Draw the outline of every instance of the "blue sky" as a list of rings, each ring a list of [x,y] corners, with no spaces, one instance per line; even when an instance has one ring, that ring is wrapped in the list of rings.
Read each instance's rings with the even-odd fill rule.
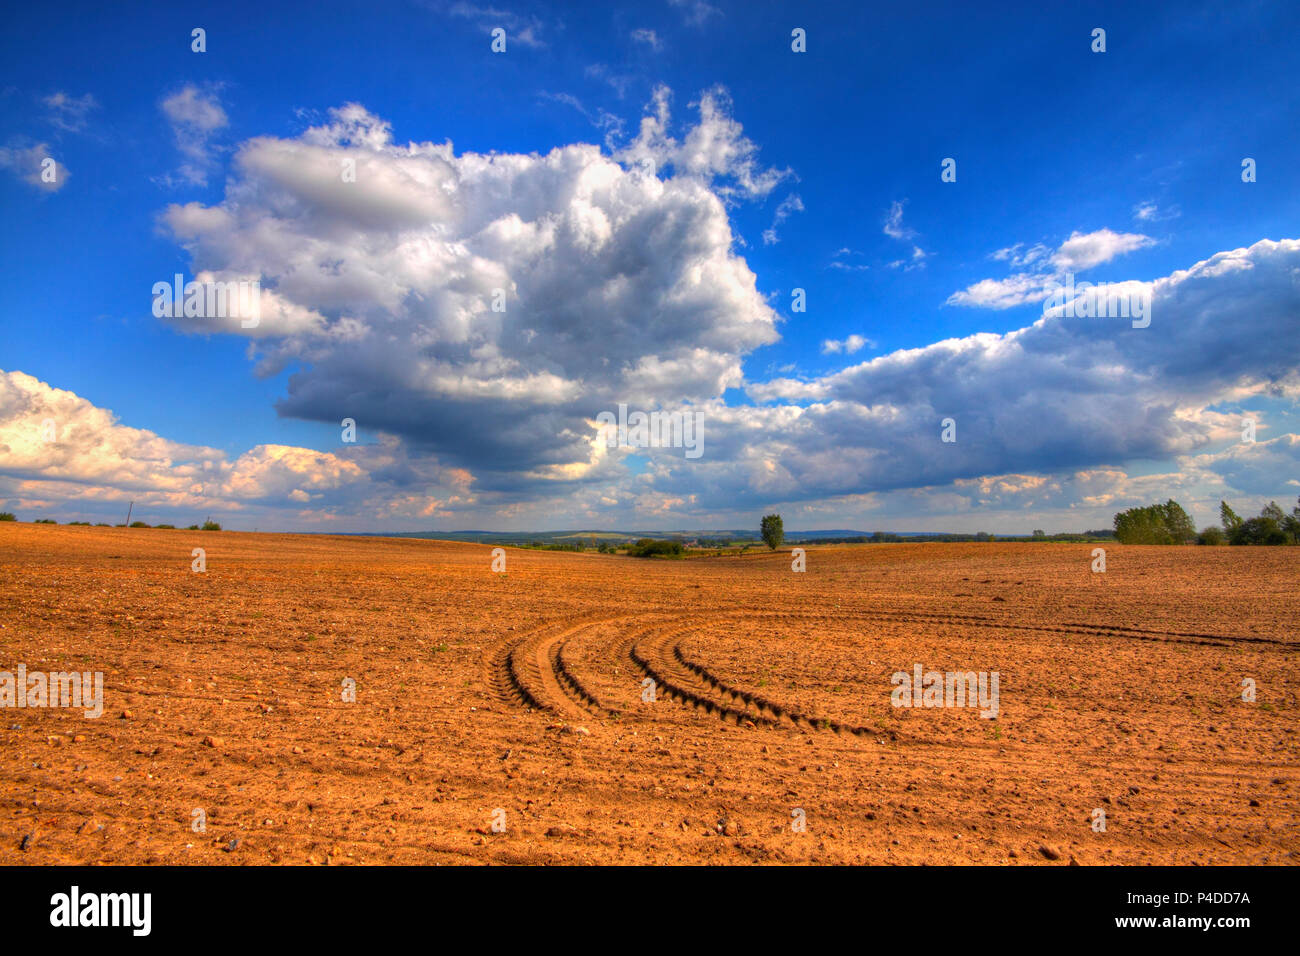
[[[28,515],[97,519],[136,499],[155,522],[219,513],[230,527],[340,529],[746,526],[773,507],[793,526],[1022,531],[1106,526],[1117,508],[1174,495],[1205,525],[1224,495],[1250,510],[1300,494],[1296,402],[1300,206],[1294,3],[1011,5],[991,14],[964,4],[895,5],[746,3],[532,4],[452,3],[131,5],[119,11],[74,4],[57,25],[35,8],[12,10],[0,75],[0,246],[10,279],[0,331],[0,506]],[[153,283],[202,272],[257,277],[284,310],[247,335],[237,324],[157,319],[150,309]],[[1147,282],[1155,303],[1147,329],[1114,319],[1054,319],[1028,336],[1005,339],[1043,316],[1043,284],[1069,273],[1094,283]],[[585,423],[622,400],[638,408],[701,412],[706,453],[689,461],[679,448],[595,448]],[[469,313],[497,282],[510,287],[506,318]],[[327,186],[327,170],[351,156],[362,181]],[[358,443],[340,442],[342,417],[357,419]],[[940,419],[957,420],[957,442],[940,443]],[[38,177],[44,157],[59,164],[54,184]],[[943,158],[956,159],[957,182],[940,181]],[[1244,418],[1258,421],[1257,441],[1239,440]],[[792,29],[806,30],[807,53],[791,51]],[[191,51],[192,28],[205,29],[207,52]],[[807,312],[791,311],[792,289],[805,289]],[[505,53],[490,50],[493,28],[505,29]],[[1241,181],[1244,157],[1256,160],[1256,182]],[[1106,52],[1092,52],[1095,27],[1106,29]],[[33,439],[54,418],[57,441]]]

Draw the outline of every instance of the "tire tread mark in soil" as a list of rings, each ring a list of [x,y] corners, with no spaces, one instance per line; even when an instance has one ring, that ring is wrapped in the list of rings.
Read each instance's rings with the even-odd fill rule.
[[[496,697],[503,702],[531,709],[544,709],[541,704],[519,680],[514,668],[513,653],[523,640],[506,641],[494,649],[489,665],[488,683]]]
[[[789,720],[792,724],[813,729],[828,729],[837,734],[851,734],[857,736],[866,736],[874,733],[870,728],[841,722],[822,717],[811,717],[784,707],[757,693],[743,690],[724,682],[702,665],[687,658],[681,649],[680,644],[674,643],[672,650],[675,657],[681,664],[722,695],[742,700],[762,713],[771,715],[776,721]]]
[[[604,617],[591,616],[559,629],[552,623],[497,647],[489,662],[489,683],[497,697],[505,702],[533,709],[573,715],[593,710],[598,714],[613,715],[619,712],[603,706],[576,676],[571,665],[560,663],[560,648],[582,632],[592,627],[622,620],[627,616]]]
[[[630,656],[634,663],[656,683],[656,690],[663,689],[671,699],[739,725],[745,721],[777,727],[777,721],[759,712],[736,708],[724,700],[708,684],[676,665],[671,656],[666,655],[661,644],[668,639],[663,633],[631,643]],[[671,672],[676,668],[682,670],[686,677]],[[691,688],[690,683],[696,683],[699,687]]]
[[[929,613],[918,611],[891,611],[872,608],[869,613],[872,621],[972,624],[991,628],[1059,633],[1086,633],[1104,637],[1129,637],[1145,640],[1161,640],[1171,643],[1187,643],[1206,646],[1231,646],[1235,644],[1260,644],[1288,650],[1300,650],[1300,645],[1293,641],[1250,635],[1230,635],[1162,630],[1121,625],[1107,625],[1076,623],[1049,625],[1022,623],[986,616]],[[760,612],[738,610],[724,613],[729,617],[771,620],[773,615]],[[779,614],[775,617],[795,619],[818,618],[826,615],[796,612]],[[829,615],[833,617],[847,617],[852,612],[840,612]]]
[[[621,716],[621,710],[605,706],[591,693],[580,679],[566,655],[571,643],[568,639],[554,645],[553,666],[560,685],[585,708],[594,713],[604,716]]]
[[[747,720],[767,725],[787,725],[803,729],[828,729],[836,733],[866,736],[876,733],[870,728],[803,714],[754,692],[728,684],[700,663],[687,657],[677,642],[669,649],[668,628],[691,621],[686,615],[664,615],[658,627],[643,628],[617,645],[616,658],[628,658],[676,701],[740,724]],[[646,618],[629,615],[586,620],[555,632],[553,624],[498,646],[490,657],[488,683],[497,699],[526,708],[573,713],[575,708],[598,715],[613,716],[626,711],[602,704],[583,682],[571,657],[564,653],[569,641],[591,626]],[[982,615],[937,614],[920,611],[888,611],[873,609],[870,621],[945,623],[994,629],[1074,634],[1217,646],[1250,643],[1295,650],[1295,644],[1272,638],[1158,630],[1120,625],[1073,624],[1043,625],[1016,622]],[[713,622],[729,620],[841,619],[854,617],[853,611],[824,614],[786,613],[775,615],[743,608],[712,613]]]

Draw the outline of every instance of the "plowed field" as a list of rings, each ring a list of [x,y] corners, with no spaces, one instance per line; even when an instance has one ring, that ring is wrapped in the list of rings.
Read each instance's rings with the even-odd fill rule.
[[[1092,545],[1025,544],[875,545],[808,548],[806,573],[793,573],[789,552],[673,561],[507,549],[506,573],[493,573],[489,546],[414,540],[0,524],[0,671],[102,671],[103,717],[63,708],[0,708],[0,863],[695,863],[1296,864],[1300,847],[1299,548],[1107,547],[1107,571],[1092,572]],[[891,674],[923,670],[998,673],[997,717],[973,707],[894,707]],[[194,547],[206,550],[206,572],[191,571]]]

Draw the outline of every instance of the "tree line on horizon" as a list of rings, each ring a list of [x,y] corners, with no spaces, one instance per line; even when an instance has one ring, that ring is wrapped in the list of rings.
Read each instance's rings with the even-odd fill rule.
[[[82,520],[73,520],[66,522],[66,526],[103,527],[167,530],[178,530],[175,525],[167,523],[152,525],[140,520],[131,522],[129,526],[125,523],[120,523],[115,525],[105,522],[93,523]],[[209,518],[202,525],[194,524],[180,530],[221,531],[223,526]],[[16,522],[18,517],[12,512],[5,511],[0,513],[0,522]],[[59,521],[50,518],[33,519],[32,524],[58,525]]]
[[[1273,500],[1256,517],[1243,520],[1225,500],[1220,503],[1220,525],[1207,526],[1198,533],[1190,516],[1175,500],[1169,499],[1165,503],[1127,509],[1114,515],[1115,540],[1125,544],[1274,545],[1300,545],[1300,497],[1297,506],[1289,515]]]
[[[1091,541],[1112,537],[1121,544],[1276,545],[1300,545],[1300,500],[1289,515],[1273,500],[1254,518],[1242,519],[1224,499],[1220,503],[1220,525],[1207,526],[1198,533],[1191,517],[1179,503],[1170,498],[1165,503],[1131,508],[1114,514],[1114,529],[1048,535],[1036,529],[1031,536],[997,536],[984,532],[969,534],[941,533],[905,536],[877,531],[871,535],[799,540],[801,544],[894,543],[933,541],[949,543],[1028,540],[1045,541]],[[637,557],[682,556],[686,548],[680,537],[665,539],[640,538],[633,542],[613,543],[592,538],[589,547],[604,554],[622,551]],[[773,551],[784,541],[783,519],[779,514],[768,514],[760,522],[760,538]],[[515,545],[537,549],[580,552],[588,550],[582,540],[561,544],[536,540]],[[699,548],[735,546],[737,542],[699,540],[693,542]],[[209,519],[201,525],[192,525],[184,530],[221,530],[221,525]],[[13,512],[0,512],[0,521],[16,521]],[[150,528],[144,521],[134,521],[131,528]],[[58,524],[52,519],[34,519],[37,524]],[[174,529],[169,523],[151,526],[158,529]],[[90,525],[84,521],[70,521],[70,525]]]

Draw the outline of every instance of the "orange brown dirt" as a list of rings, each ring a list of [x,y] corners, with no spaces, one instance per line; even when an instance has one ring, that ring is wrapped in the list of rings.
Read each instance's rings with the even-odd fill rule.
[[[1091,572],[1091,544],[901,544],[808,548],[806,573],[792,573],[789,552],[679,561],[507,549],[507,573],[492,573],[490,546],[420,540],[45,526],[0,523],[0,671],[103,671],[106,710],[99,720],[61,709],[0,709],[0,863],[692,863],[1293,864],[1298,861],[1297,612],[1300,548],[1107,547],[1107,572]],[[973,709],[894,709],[891,673],[925,669],[999,672],[1000,714],[990,721]],[[192,548],[206,549],[207,572],[191,572]],[[356,680],[357,702],[342,701],[343,679]],[[1242,701],[1243,678],[1257,682],[1256,702]],[[1094,808],[1105,810],[1107,832],[1093,832]],[[641,700],[646,677],[656,680],[657,700]],[[206,833],[191,829],[194,809],[206,812]],[[791,830],[801,809],[807,832]]]

